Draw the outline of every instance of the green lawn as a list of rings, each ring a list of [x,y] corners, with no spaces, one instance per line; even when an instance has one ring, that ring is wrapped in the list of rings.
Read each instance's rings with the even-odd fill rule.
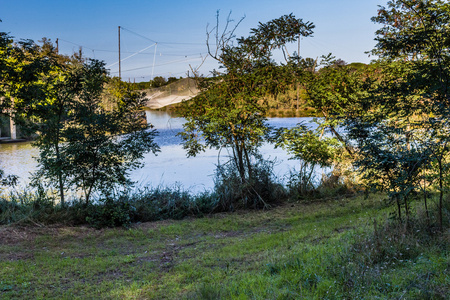
[[[434,247],[417,244],[420,254],[395,260],[389,259],[362,267],[363,258],[350,259],[355,251],[354,244],[373,231],[373,222],[383,223],[389,211],[378,196],[365,200],[361,197],[349,199],[306,204],[292,203],[266,211],[241,211],[236,213],[216,214],[205,218],[137,224],[130,229],[108,229],[98,230],[86,227],[0,227],[0,299],[18,298],[23,299],[165,299],[231,299],[341,299],[345,297],[373,299],[403,298],[444,299],[449,291],[449,270],[450,260],[446,246]]]

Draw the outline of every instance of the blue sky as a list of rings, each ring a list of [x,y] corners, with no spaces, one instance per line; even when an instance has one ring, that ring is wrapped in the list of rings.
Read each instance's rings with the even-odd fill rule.
[[[266,22],[292,12],[297,18],[313,22],[316,26],[314,36],[301,40],[301,56],[315,58],[331,52],[337,57],[349,62],[369,62],[372,58],[363,52],[373,49],[374,44],[374,31],[380,27],[369,19],[377,13],[377,6],[386,4],[386,0],[248,0],[209,1],[203,0],[180,1],[126,0],[0,0],[0,31],[8,32],[16,38],[39,40],[44,36],[55,42],[58,37],[60,53],[71,54],[82,46],[84,56],[104,60],[112,75],[118,75],[118,26],[122,26],[121,35],[122,59],[132,56],[122,62],[122,78],[126,80],[147,81],[153,76],[185,76],[190,67],[198,67],[207,50],[205,44],[207,23],[214,27],[216,20],[216,12],[220,9],[221,23],[224,24],[227,15],[232,11],[232,18],[236,21],[245,16],[237,31],[237,36],[247,36],[250,29],[257,26],[259,22]],[[207,59],[199,71],[206,76],[216,65],[212,59]],[[291,53],[297,49],[297,43],[290,45]]]

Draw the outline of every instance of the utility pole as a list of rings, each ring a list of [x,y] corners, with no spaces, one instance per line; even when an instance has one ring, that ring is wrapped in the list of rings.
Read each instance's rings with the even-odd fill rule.
[[[118,26],[118,46],[119,62],[119,79],[121,79],[121,52],[120,35],[120,28],[122,27]]]
[[[296,109],[298,112],[299,108],[299,98],[300,86],[300,82],[297,82],[297,94]],[[299,35],[298,40],[298,51],[297,53],[299,62],[300,64],[300,47],[301,35]]]
[[[59,54],[59,38],[57,38],[56,41],[56,53]]]

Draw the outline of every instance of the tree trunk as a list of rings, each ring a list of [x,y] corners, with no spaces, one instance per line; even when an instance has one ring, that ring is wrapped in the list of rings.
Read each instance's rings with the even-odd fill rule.
[[[430,220],[428,208],[427,202],[426,187],[426,182],[424,178],[423,183],[423,188],[424,204],[426,213],[427,221],[428,226],[430,226]]]
[[[59,188],[60,196],[61,206],[64,207],[65,203],[64,186],[64,182],[63,177],[61,172],[59,172],[58,177],[59,184]]]
[[[343,143],[346,150],[353,159],[354,156],[353,152],[351,149],[348,145],[345,139],[335,130],[334,126],[329,125],[329,127],[332,132],[341,143]],[[322,110],[323,115],[324,115],[326,121],[328,119],[328,115],[326,111],[324,110]]]
[[[440,230],[442,231],[443,229],[443,217],[442,213],[443,207],[443,192],[444,194],[443,187],[443,176],[442,161],[442,157],[438,160],[439,162],[439,190],[440,188],[439,197],[438,216]]]
[[[410,220],[410,216],[408,202],[407,203],[408,199],[408,197],[407,196],[403,196],[404,200],[405,209],[406,219],[406,225],[409,226]]]
[[[64,183],[63,172],[61,168],[61,163],[62,165],[60,152],[59,145],[57,144],[54,145],[55,148],[56,156],[58,163],[59,167],[58,172],[57,178],[58,176],[58,187],[60,195],[60,202],[62,207],[64,207],[65,203],[64,187]]]
[[[244,183],[246,178],[245,173],[244,163],[243,159],[243,155],[242,150],[236,138],[235,139],[235,148],[237,157],[237,161],[238,165],[237,166],[241,179],[242,183]]]
[[[398,211],[398,215],[400,223],[402,222],[401,207],[400,200],[399,202],[399,197],[400,196],[396,195],[396,200]]]
[[[337,137],[339,141],[343,143],[346,150],[352,158],[353,156],[354,158],[354,154],[350,147],[349,147],[347,143],[342,137],[334,128],[333,126],[329,126],[333,134]]]
[[[247,165],[248,173],[249,178],[252,178],[252,168],[250,158],[248,154],[248,152],[245,146],[243,145],[242,145],[244,152]]]

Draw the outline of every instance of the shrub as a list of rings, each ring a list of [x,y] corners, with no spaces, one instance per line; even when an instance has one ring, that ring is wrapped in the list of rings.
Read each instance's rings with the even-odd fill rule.
[[[215,211],[232,211],[241,208],[269,208],[271,204],[275,204],[281,202],[287,195],[285,188],[278,181],[273,173],[273,166],[274,162],[260,159],[252,166],[252,171],[249,177],[243,182],[235,165],[231,164],[219,165],[217,168],[214,189],[214,196],[218,199],[214,208]]]
[[[23,224],[40,222],[45,223],[50,219],[54,212],[53,199],[42,190],[38,189],[37,191],[28,191],[12,192],[7,195],[2,195],[0,202],[0,225],[10,224],[17,223]]]
[[[353,183],[342,176],[337,172],[331,172],[327,174],[323,174],[321,179],[319,182],[314,176],[311,176],[311,169],[301,169],[301,171],[290,172],[287,185],[290,200],[302,200],[325,199],[336,197],[354,196],[359,191]]]
[[[108,227],[116,227],[120,226],[127,227],[131,224],[131,219],[130,215],[133,208],[131,207],[127,197],[125,195],[121,194],[115,197],[111,193],[98,200],[97,203],[91,204],[87,204],[87,212],[86,221],[91,225],[97,228]]]
[[[163,188],[159,187],[152,189],[147,187],[142,189],[138,189],[128,196],[131,205],[134,207],[132,216],[133,222],[142,222],[166,219],[180,219],[189,216],[202,216],[206,213],[211,212],[213,199],[207,192],[194,196],[178,187],[170,188]]]

